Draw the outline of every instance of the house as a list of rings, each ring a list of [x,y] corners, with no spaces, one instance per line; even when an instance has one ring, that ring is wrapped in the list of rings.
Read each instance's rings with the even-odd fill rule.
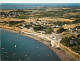
[[[33,27],[28,28],[31,30],[34,30]]]
[[[56,29],[57,28],[60,26],[56,25]]]
[[[72,30],[72,28],[67,29],[70,30]]]
[[[70,44],[72,44],[76,43],[77,45],[77,42],[73,40],[70,40]]]
[[[9,23],[6,23],[7,26],[9,26]]]
[[[1,24],[3,22],[1,21],[0,21]]]
[[[36,31],[39,33],[45,33],[45,31]]]
[[[22,29],[25,27],[21,26],[21,30]]]
[[[70,40],[70,44],[74,44],[74,41],[72,40]]]
[[[24,27],[25,27],[25,24],[21,25]]]

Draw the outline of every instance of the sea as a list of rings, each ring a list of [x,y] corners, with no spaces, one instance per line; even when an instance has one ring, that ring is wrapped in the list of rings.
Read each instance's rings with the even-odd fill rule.
[[[66,7],[80,7],[80,3],[1,3],[0,5],[0,9],[29,9],[38,8],[51,7],[63,7],[61,6]]]
[[[0,41],[1,43],[1,47],[0,51],[1,49],[0,53],[2,54],[0,54],[1,58],[1,61],[60,61],[59,57],[47,47],[39,42],[33,39],[19,34],[12,32],[4,30],[0,30],[0,34],[1,36]]]

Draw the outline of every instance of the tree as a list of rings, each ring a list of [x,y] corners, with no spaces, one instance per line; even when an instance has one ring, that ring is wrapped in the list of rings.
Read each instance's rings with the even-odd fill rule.
[[[36,26],[32,28],[36,31],[41,31],[46,28],[42,26]]]
[[[74,23],[72,24],[80,23],[80,18],[78,19],[77,19],[71,23]]]
[[[23,15],[16,17],[19,19],[25,19],[27,17]]]
[[[80,37],[80,34],[78,34],[77,37]]]
[[[49,27],[45,29],[45,31],[47,34],[51,34],[53,32],[52,28]]]
[[[61,33],[66,30],[62,27],[58,29],[57,32],[57,33]]]

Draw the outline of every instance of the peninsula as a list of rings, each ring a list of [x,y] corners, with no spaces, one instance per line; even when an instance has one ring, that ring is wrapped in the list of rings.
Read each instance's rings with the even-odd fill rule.
[[[52,7],[40,7],[29,9],[16,9],[14,10],[10,9],[6,9],[0,10],[0,29],[7,30],[13,32],[19,33],[20,34],[34,39],[45,45],[49,48],[54,52],[55,52],[57,56],[60,56],[58,57],[62,60],[60,61],[79,61],[80,59],[80,7],[76,6],[78,7],[74,6],[75,7],[71,6],[66,6],[68,7],[63,6],[59,7],[60,6],[54,7],[54,6]]]

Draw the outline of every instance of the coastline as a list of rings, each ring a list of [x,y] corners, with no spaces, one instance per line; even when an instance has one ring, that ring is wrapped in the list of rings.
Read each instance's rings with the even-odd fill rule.
[[[0,29],[5,30],[16,33],[18,33],[25,36],[33,39],[43,44],[51,50],[58,56],[61,61],[74,61],[69,57],[61,50],[57,48],[51,46],[49,41],[46,40],[40,37],[38,37],[34,35],[24,34],[25,33],[22,34],[15,30],[11,30],[6,28],[0,28]]]

